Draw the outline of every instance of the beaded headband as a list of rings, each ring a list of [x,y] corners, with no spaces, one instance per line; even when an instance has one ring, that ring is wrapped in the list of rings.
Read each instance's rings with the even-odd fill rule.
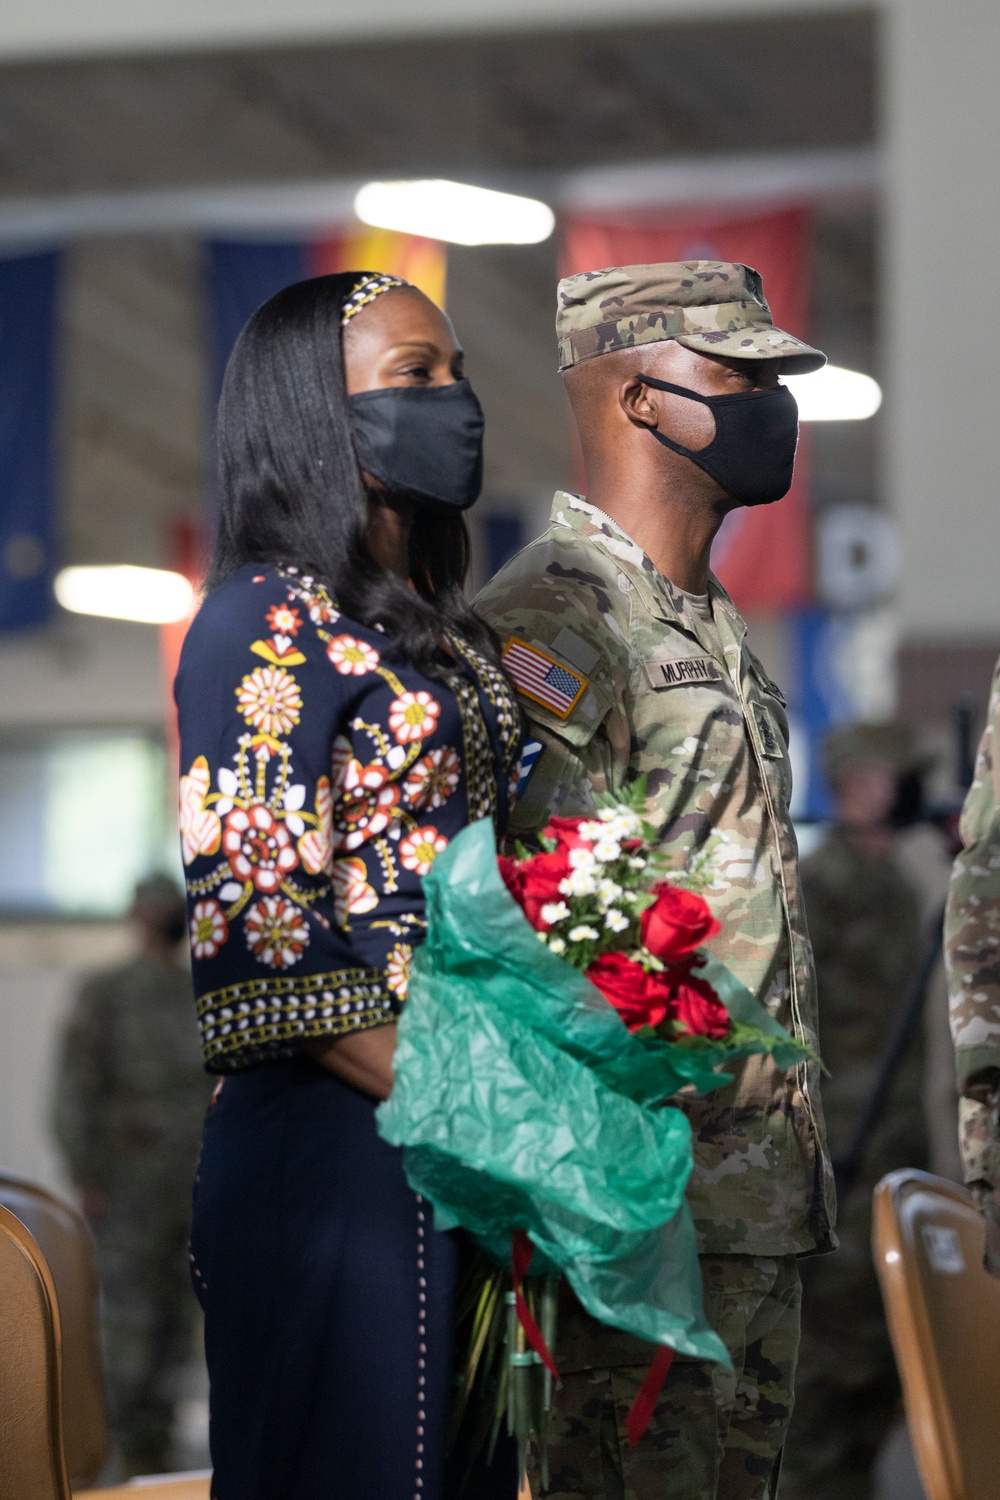
[[[379,273],[364,273],[343,305],[341,320],[341,328],[346,327],[350,320],[385,291],[395,288],[409,287],[409,283],[402,279]]]

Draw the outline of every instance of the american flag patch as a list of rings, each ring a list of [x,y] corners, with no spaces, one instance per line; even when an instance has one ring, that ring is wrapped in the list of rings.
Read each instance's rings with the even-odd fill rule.
[[[502,652],[502,662],[511,679],[522,694],[547,708],[562,720],[567,718],[587,687],[588,679],[560,663],[539,648],[512,635]]]

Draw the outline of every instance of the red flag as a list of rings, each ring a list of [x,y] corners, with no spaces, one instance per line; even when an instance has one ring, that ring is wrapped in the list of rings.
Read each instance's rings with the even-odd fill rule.
[[[800,337],[806,337],[812,223],[808,208],[793,207],[741,219],[716,210],[638,213],[627,216],[579,215],[563,221],[560,274],[567,275],[608,266],[702,259],[743,262],[760,272],[775,324]],[[761,612],[798,607],[812,599],[811,547],[808,514],[808,452],[801,438],[794,481],[788,496],[774,505],[736,509],[726,520],[713,548],[712,567],[741,609]]]
[[[160,653],[164,695],[165,735],[169,753],[176,756],[179,744],[176,706],[172,693],[185,637],[197,606],[197,599],[192,608],[192,614],[182,620],[159,626]],[[177,517],[170,526],[173,569],[187,578],[197,593],[202,584],[207,570],[206,544],[203,528],[189,518]]]

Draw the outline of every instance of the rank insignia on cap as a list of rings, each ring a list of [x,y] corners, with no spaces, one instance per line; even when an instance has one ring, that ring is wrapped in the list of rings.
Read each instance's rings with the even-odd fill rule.
[[[538,648],[513,635],[508,641],[502,653],[502,662],[509,676],[521,694],[547,708],[559,718],[565,720],[573,710],[587,686],[589,680]]]

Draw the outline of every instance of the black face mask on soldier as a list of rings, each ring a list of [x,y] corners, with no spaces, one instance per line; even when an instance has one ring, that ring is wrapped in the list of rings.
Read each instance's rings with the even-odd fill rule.
[[[689,459],[715,480],[726,494],[739,504],[749,506],[772,503],[784,497],[791,485],[798,434],[798,407],[790,390],[784,386],[723,395],[709,396],[641,373],[636,377],[647,385],[689,398],[708,406],[715,420],[715,435],[706,447],[692,451],[653,428],[652,435],[664,446]]]
[[[359,465],[393,492],[420,502],[436,502],[465,510],[477,500],[482,486],[484,421],[482,408],[469,382],[463,379],[448,385],[427,387],[391,387],[358,393],[348,398],[353,440]]]

